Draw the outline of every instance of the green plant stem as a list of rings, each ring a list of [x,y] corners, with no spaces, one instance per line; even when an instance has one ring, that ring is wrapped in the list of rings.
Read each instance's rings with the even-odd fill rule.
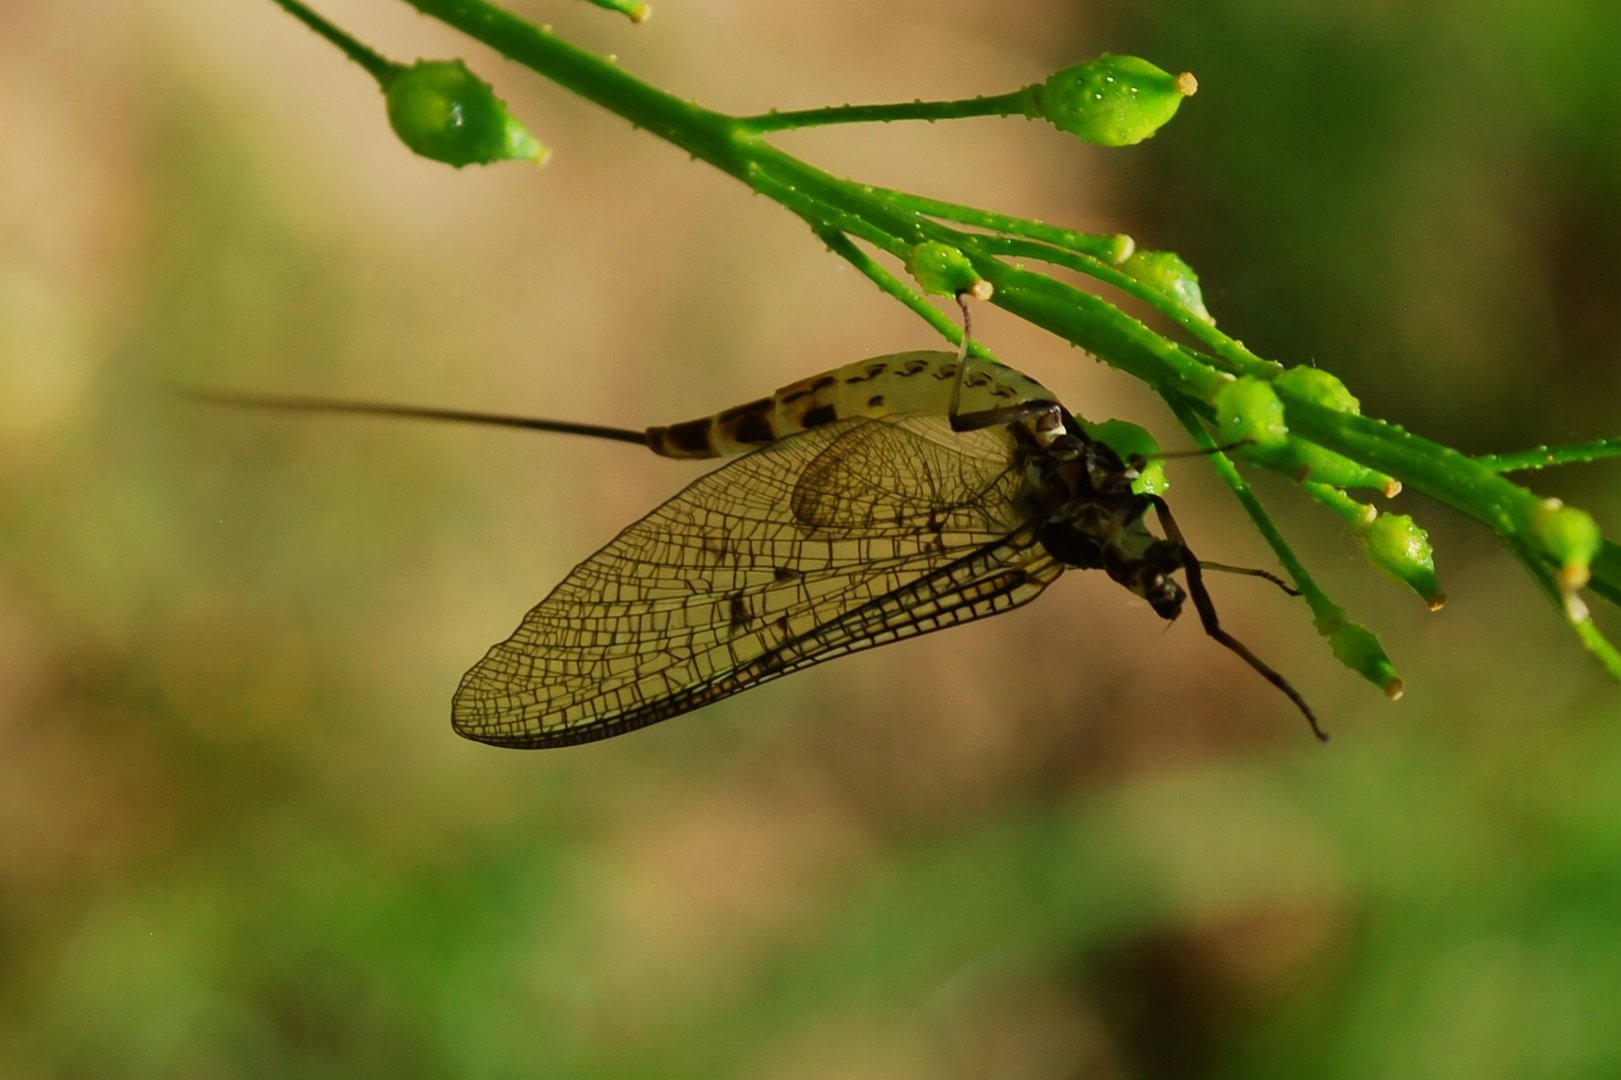
[[[973,207],[886,188],[872,188],[874,192],[914,212],[993,232],[1024,237],[1116,265],[1130,257],[1135,249],[1135,241],[1127,234],[1087,234]]]
[[[631,76],[612,63],[561,40],[548,29],[531,25],[497,6],[477,0],[404,0],[408,5],[455,28],[547,78],[580,97],[593,102],[739,179],[745,179],[750,158],[742,144],[751,142],[745,129],[735,120],[663,92]]]
[[[1082,253],[1063,250],[1047,244],[1018,238],[973,236],[969,241],[975,250],[995,255],[1034,259],[1075,270],[1113,287],[1146,303],[1214,350],[1216,357],[1225,362],[1221,367],[1235,374],[1271,379],[1284,370],[1280,364],[1259,358],[1191,312],[1174,298],[1141,282],[1112,265]],[[1213,358],[1205,357],[1200,362],[1210,363]]]
[[[886,293],[912,310],[950,341],[960,344],[963,329],[956,321],[941,312],[899,278],[891,273],[850,240],[846,233],[833,229],[817,229],[830,251],[843,258]],[[969,354],[1000,363],[1000,359],[978,340],[970,342]]]
[[[868,106],[740,118],[711,111],[645,84],[610,62],[589,54],[483,0],[404,0],[420,12],[432,16],[773,198],[806,221],[825,240],[841,232],[900,259],[920,241],[937,240],[958,247],[996,291],[992,303],[1051,331],[1205,416],[1214,393],[1238,371],[1270,377],[1282,370],[1112,266],[1064,233],[1045,233],[1043,226],[993,214],[978,218],[962,208],[839,180],[761,139],[762,124],[793,126],[814,116],[819,123],[902,118],[942,119],[954,115],[1018,112],[1012,96],[906,106]],[[1373,468],[1484,522],[1538,567],[1551,558],[1530,527],[1539,497],[1498,474],[1535,463],[1520,455],[1477,460],[1377,420],[1336,412],[1282,391],[1292,433]],[[1154,304],[1209,351],[1209,355],[1172,342],[1098,297],[1007,262],[1011,258],[1036,258],[1083,272]],[[1612,600],[1621,595],[1621,558],[1608,546],[1592,566],[1594,591]],[[941,219],[1012,234],[999,237],[952,228]],[[1610,456],[1608,440],[1577,449],[1596,456]],[[857,264],[883,288],[902,299],[890,284]],[[294,0],[276,0],[297,13]],[[850,249],[829,244],[848,258]]]
[[[1330,510],[1348,526],[1358,533],[1364,533],[1376,518],[1377,512],[1372,506],[1354,499],[1343,490],[1326,484],[1307,481],[1301,484],[1301,488],[1311,497]]]
[[[310,29],[338,48],[353,61],[365,69],[381,84],[386,84],[404,67],[389,60],[325,19],[298,0],[273,0]]]
[[[931,121],[990,116],[1032,116],[1040,115],[1031,99],[1032,86],[1008,93],[945,101],[918,101],[898,103],[832,106],[790,111],[773,110],[763,114],[738,118],[754,134],[839,124],[917,120]]]
[[[1333,601],[1317,583],[1291,548],[1250,486],[1227,455],[1219,451],[1193,403],[1184,398],[1171,396],[1165,400],[1197,446],[1207,451],[1211,468],[1229,487],[1298,589],[1312,613],[1314,627],[1332,646],[1337,657],[1393,699],[1402,694],[1402,681],[1372,634],[1349,619],[1344,608]],[[1362,642],[1372,652],[1348,658],[1348,645],[1352,642]]]
[[[1594,592],[1614,604],[1621,605],[1621,547],[1610,541],[1605,541],[1591,564],[1592,578],[1588,587]]]
[[[850,197],[837,180],[768,146],[762,146],[758,161],[750,166],[747,177],[751,187],[773,199],[798,216],[817,232],[828,227],[859,238],[901,260],[915,246],[929,239],[921,220],[894,209],[881,206],[872,214]]]
[[[1621,457],[1621,439],[1605,438],[1584,443],[1555,447],[1538,447],[1531,450],[1499,454],[1478,455],[1472,460],[1496,473],[1532,470],[1559,465],[1589,463],[1601,460]]]
[[[639,23],[644,21],[652,14],[649,6],[641,0],[587,0],[596,6],[625,15],[634,23]]]
[[[1405,484],[1488,525],[1500,536],[1531,534],[1533,516],[1542,500],[1532,492],[1505,479],[1468,456],[1383,421],[1333,410],[1280,390],[1292,430],[1311,441],[1346,454],[1354,460],[1399,479]]]
[[[1171,397],[1167,401],[1177,419],[1199,448],[1205,451],[1215,472],[1233,490],[1239,501],[1315,615],[1321,614],[1337,608],[1321,589],[1288,544],[1258,498],[1227,455],[1219,450],[1197,413],[1185,399]]]
[[[1585,605],[1572,597],[1561,587],[1554,571],[1527,542],[1523,535],[1504,536],[1505,542],[1527,568],[1543,593],[1564,616],[1566,622],[1586,649],[1601,663],[1613,679],[1621,680],[1621,654],[1599,631]]]
[[[1137,320],[1098,297],[1048,277],[1012,267],[994,258],[973,258],[974,268],[997,289],[992,301],[1005,310],[1079,345],[1165,394],[1190,395],[1208,400],[1231,376],[1193,361],[1184,351]]]

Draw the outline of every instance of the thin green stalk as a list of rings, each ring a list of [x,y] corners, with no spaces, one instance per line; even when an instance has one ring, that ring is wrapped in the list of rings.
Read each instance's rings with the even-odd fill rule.
[[[310,29],[338,48],[353,61],[365,69],[380,83],[386,83],[403,68],[370,48],[321,16],[298,0],[273,0]]]
[[[1531,533],[1532,516],[1543,500],[1461,453],[1383,421],[1333,410],[1282,391],[1291,430],[1318,444],[1345,453],[1354,460],[1399,479],[1404,483],[1492,527],[1500,536]]]
[[[640,0],[587,0],[596,6],[625,15],[632,23],[641,23],[651,16],[651,7]]]
[[[1621,439],[1605,438],[1584,443],[1555,447],[1540,446],[1530,450],[1500,454],[1476,455],[1473,460],[1484,467],[1498,473],[1540,469],[1557,465],[1590,463],[1601,460],[1621,457]]]
[[[771,198],[803,220],[818,236],[830,231],[861,239],[897,258],[903,258],[911,245],[897,240],[893,233],[867,220],[861,214],[821,200],[816,193],[816,185],[779,179],[772,170],[763,167],[749,171],[754,189]]]
[[[1258,498],[1227,455],[1218,451],[1214,440],[1189,402],[1179,397],[1167,396],[1167,403],[1197,446],[1207,451],[1211,467],[1232,491],[1274,553],[1312,611],[1314,627],[1330,644],[1337,657],[1350,668],[1379,687],[1391,699],[1400,698],[1404,684],[1373,634],[1348,618],[1346,610],[1328,597],[1290,547]]]
[[[1010,267],[996,259],[974,258],[975,269],[996,288],[992,302],[1027,321],[1044,328],[1096,354],[1098,358],[1163,392],[1208,398],[1232,377],[1193,361],[1174,344],[1100,298],[1043,275]]]
[[[957,321],[938,310],[917,292],[874,260],[845,234],[835,229],[818,228],[817,233],[831,250],[872,281],[884,292],[904,304],[944,337],[956,344],[961,344],[962,330]],[[976,339],[970,343],[969,351],[971,355],[1001,363],[994,353]]]
[[[1256,357],[1193,313],[1175,299],[1101,260],[1081,253],[1063,250],[1047,244],[1018,238],[973,236],[969,242],[977,249],[998,255],[1039,260],[1077,271],[1111,286],[1148,304],[1215,351],[1235,373],[1270,379],[1282,371],[1282,365]]]
[[[1554,571],[1524,537],[1516,534],[1503,538],[1511,550],[1530,573],[1544,594],[1561,614],[1584,647],[1598,660],[1612,678],[1621,680],[1621,653],[1603,635],[1594,622],[1585,604],[1576,599],[1560,584]]]
[[[641,82],[611,62],[565,42],[548,29],[535,26],[484,0],[403,0],[418,11],[446,23],[583,98],[593,102],[739,179],[744,179],[751,159],[747,151],[755,137],[734,118],[709,110]]]
[[[990,211],[888,188],[871,188],[874,192],[913,212],[963,224],[996,233],[1004,233],[1046,243],[1116,265],[1129,257],[1135,249],[1135,241],[1127,234],[1087,234]]]
[[[1373,506],[1350,497],[1344,490],[1320,483],[1305,481],[1300,486],[1309,496],[1330,510],[1352,529],[1362,533],[1377,518],[1377,512]]]
[[[792,111],[772,110],[767,113],[738,118],[752,132],[761,133],[841,124],[916,120],[931,121],[990,116],[1035,116],[1028,87],[1011,93],[945,101],[917,101],[897,103],[831,106]]]
[[[1605,541],[1591,564],[1592,578],[1588,587],[1594,592],[1614,604],[1621,605],[1621,547],[1610,541]]]
[[[1227,455],[1220,451],[1201,419],[1184,398],[1170,397],[1167,402],[1177,419],[1199,448],[1207,453],[1209,462],[1216,473],[1233,491],[1293,582],[1315,614],[1327,611],[1335,607],[1288,544],[1258,498]]]

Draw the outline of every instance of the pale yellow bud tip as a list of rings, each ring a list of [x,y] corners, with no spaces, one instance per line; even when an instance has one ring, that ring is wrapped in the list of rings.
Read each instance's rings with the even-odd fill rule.
[[[1584,587],[1590,579],[1591,573],[1589,567],[1582,565],[1566,565],[1559,570],[1557,575],[1560,585],[1570,592]]]

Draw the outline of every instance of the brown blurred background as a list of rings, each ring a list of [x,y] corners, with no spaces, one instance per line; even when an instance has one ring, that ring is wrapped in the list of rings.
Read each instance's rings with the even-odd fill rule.
[[[1277,694],[1184,621],[1171,629],[1109,582],[1072,574],[1023,612],[831,664],[627,738],[551,754],[502,753],[452,736],[447,703],[459,676],[576,562],[696,473],[629,448],[502,432],[213,412],[174,398],[174,383],[504,409],[634,426],[706,413],[840,362],[937,341],[766,200],[394,3],[325,0],[320,11],[393,58],[464,55],[556,152],[548,167],[453,170],[412,158],[392,137],[366,77],[268,2],[0,5],[0,1072],[3,1076],[1607,1076],[1621,1069],[1621,700],[1490,535],[1421,498],[1399,502],[1431,530],[1451,604],[1437,616],[1368,568],[1353,537],[1271,476],[1256,481],[1315,572],[1387,644],[1410,689],[1396,706],[1336,666],[1299,605],[1241,578],[1215,583],[1226,623],[1302,688],[1337,739],[1322,752]],[[729,111],[1001,92],[1106,50],[1197,73],[1201,93],[1148,145],[1102,152],[1022,120],[853,128],[784,136],[784,145],[839,174],[1172,248],[1196,266],[1221,325],[1263,355],[1335,370],[1376,414],[1473,452],[1620,434],[1621,8],[1605,3],[1333,6],[1227,0],[1198,5],[664,3],[641,28],[582,5],[520,0],[514,7],[668,90]],[[1141,388],[991,311],[979,333],[1086,416],[1134,418],[1175,447],[1179,431]],[[1179,519],[1205,557],[1266,565],[1267,552],[1205,468],[1173,468]],[[1600,464],[1531,478],[1621,529],[1616,467]]]

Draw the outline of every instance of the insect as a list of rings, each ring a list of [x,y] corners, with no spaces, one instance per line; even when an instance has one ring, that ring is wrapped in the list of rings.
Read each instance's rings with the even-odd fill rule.
[[[1221,627],[1200,569],[1236,569],[1195,559],[1161,496],[1132,491],[1143,460],[1125,459],[1086,432],[1047,389],[1011,368],[957,353],[925,351],[876,357],[826,372],[708,417],[642,431],[445,409],[308,399],[202,395],[226,403],[498,424],[632,442],[672,458],[733,457],[627,528],[572,571],[463,677],[453,701],[453,727],[464,737],[503,747],[534,749],[585,743],[633,731],[832,658],[1010,610],[1031,601],[1068,569],[1099,569],[1172,621],[1191,597],[1205,632],[1286,694],[1325,742],[1311,708],[1290,683]],[[1166,536],[1155,536],[1144,521],[1152,508]]]

